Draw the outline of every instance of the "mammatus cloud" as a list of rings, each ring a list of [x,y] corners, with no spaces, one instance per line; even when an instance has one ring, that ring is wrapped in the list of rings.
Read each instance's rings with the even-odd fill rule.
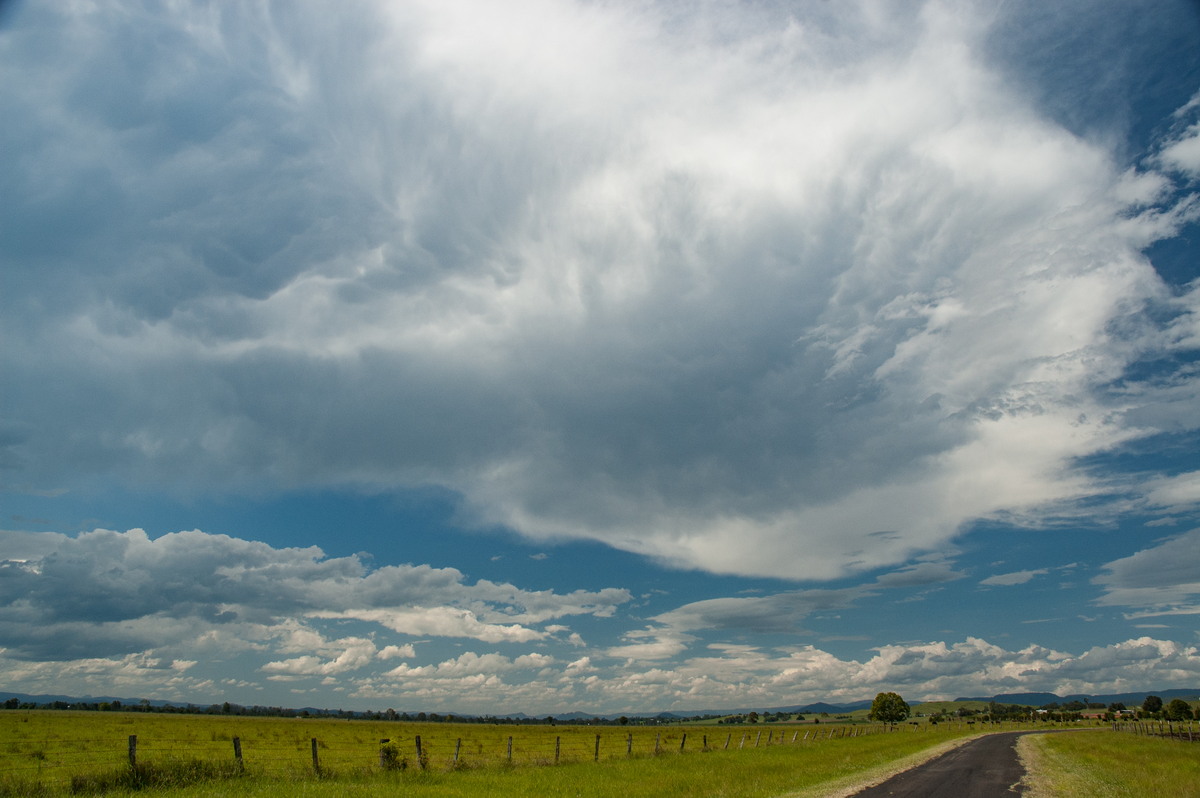
[[[1161,430],[1197,429],[1194,374],[1141,383],[1125,375],[1138,361],[1194,345],[1178,324],[1195,316],[1200,294],[1171,295],[1141,251],[1194,217],[1195,107],[1184,108],[1154,161],[1131,168],[1104,138],[1084,139],[1044,116],[988,53],[994,9],[937,1],[898,11],[849,4],[677,15],[668,7],[545,0],[521,10],[476,3],[355,4],[331,16],[321,4],[178,6],[136,14],[76,14],[76,6],[29,4],[13,15],[0,58],[5,149],[24,153],[0,167],[19,202],[5,212],[0,258],[13,270],[4,295],[7,480],[40,491],[87,484],[194,485],[215,492],[337,485],[444,486],[463,494],[476,519],[540,539],[588,538],[694,569],[816,580],[897,564],[943,546],[971,519],[1034,522],[1086,498],[1140,491],[1077,467],[1079,459]],[[128,589],[97,597],[95,622],[126,624]],[[380,610],[332,598],[336,613]],[[230,588],[251,585],[230,570]]]

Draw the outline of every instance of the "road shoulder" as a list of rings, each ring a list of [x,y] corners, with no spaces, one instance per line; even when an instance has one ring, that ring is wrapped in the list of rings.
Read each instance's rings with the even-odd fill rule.
[[[975,735],[945,742],[933,747],[872,769],[857,773],[852,776],[781,795],[779,798],[848,798],[861,791],[877,785],[903,772],[910,770],[947,753],[985,735]]]

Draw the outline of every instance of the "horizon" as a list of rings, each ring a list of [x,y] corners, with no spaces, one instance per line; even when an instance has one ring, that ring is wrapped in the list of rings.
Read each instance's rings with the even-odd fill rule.
[[[1200,685],[1200,39],[1200,5],[1166,0],[1149,12],[1118,0],[804,4],[537,0],[502,6],[472,0],[271,5],[102,1],[91,4],[0,3],[0,108],[9,198],[0,223],[0,664],[13,691],[218,697],[241,705],[444,706],[555,715],[584,704],[607,716],[642,706],[786,706],[887,691],[920,695],[1121,693],[1125,684]]]
[[[50,699],[41,703],[63,703],[100,704],[118,702],[122,705],[105,711],[149,711],[162,708],[185,709],[205,714],[214,707],[229,705],[231,714],[245,714],[237,710],[276,710],[282,713],[357,714],[371,715],[395,713],[398,720],[416,720],[423,715],[447,723],[459,718],[478,720],[491,718],[498,719],[536,720],[540,718],[579,720],[590,718],[601,720],[613,720],[619,717],[650,719],[667,716],[689,718],[744,714],[751,712],[776,713],[784,712],[799,713],[855,712],[871,706],[873,699],[867,698],[837,703],[818,701],[780,706],[737,707],[722,709],[713,708],[672,711],[643,710],[624,713],[593,713],[577,710],[551,715],[530,714],[520,711],[497,713],[464,713],[445,708],[374,708],[354,710],[314,706],[288,706],[244,705],[231,702],[178,702],[114,696],[69,696],[61,694],[30,695],[0,691],[0,701],[10,696],[31,699]],[[1112,703],[1121,700],[1135,700],[1132,696],[1170,698],[1191,696],[1190,700],[1200,699],[1200,689],[1138,690],[1092,696],[1081,694],[1058,695],[1051,693],[998,694],[988,697],[957,697],[953,699],[901,697],[914,709],[929,704],[994,703],[1000,706],[1043,707],[1063,701],[1094,698],[1099,701],[1086,701],[1086,705]],[[1032,696],[1051,697],[1051,701],[1035,704],[1002,700]],[[20,711],[1,706],[3,711]]]

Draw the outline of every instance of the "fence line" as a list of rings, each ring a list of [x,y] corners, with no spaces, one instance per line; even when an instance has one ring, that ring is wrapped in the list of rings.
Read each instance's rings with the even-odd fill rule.
[[[7,774],[67,779],[77,774],[166,764],[185,760],[234,763],[238,770],[267,775],[311,773],[321,776],[340,770],[453,769],[502,765],[538,766],[726,751],[745,751],[786,746],[803,747],[834,739],[849,739],[879,734],[919,733],[940,727],[927,724],[899,725],[846,725],[830,723],[791,728],[743,729],[712,737],[715,727],[692,727],[693,734],[678,727],[638,733],[625,729],[598,733],[579,727],[563,727],[565,733],[489,736],[468,733],[440,736],[416,734],[379,738],[333,739],[328,742],[311,736],[289,738],[218,735],[227,739],[154,738],[135,734],[106,743],[94,739],[52,740],[7,739],[8,755],[0,751],[0,776]],[[942,728],[975,728],[975,723],[943,723]],[[16,757],[29,757],[35,761],[25,764]]]
[[[1196,729],[1192,720],[1181,721],[1163,720],[1138,720],[1136,721],[1113,721],[1112,726],[1113,730],[1141,736],[1154,736],[1190,742],[1200,741],[1200,729]]]

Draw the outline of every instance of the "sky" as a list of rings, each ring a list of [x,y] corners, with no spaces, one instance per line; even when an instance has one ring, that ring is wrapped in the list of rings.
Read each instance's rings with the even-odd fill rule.
[[[891,689],[913,700],[1032,691],[1085,694],[1200,687],[1200,4],[1186,0],[842,2],[569,0],[349,2],[30,0],[0,5],[0,690],[255,705],[495,714],[640,713],[857,701]]]

